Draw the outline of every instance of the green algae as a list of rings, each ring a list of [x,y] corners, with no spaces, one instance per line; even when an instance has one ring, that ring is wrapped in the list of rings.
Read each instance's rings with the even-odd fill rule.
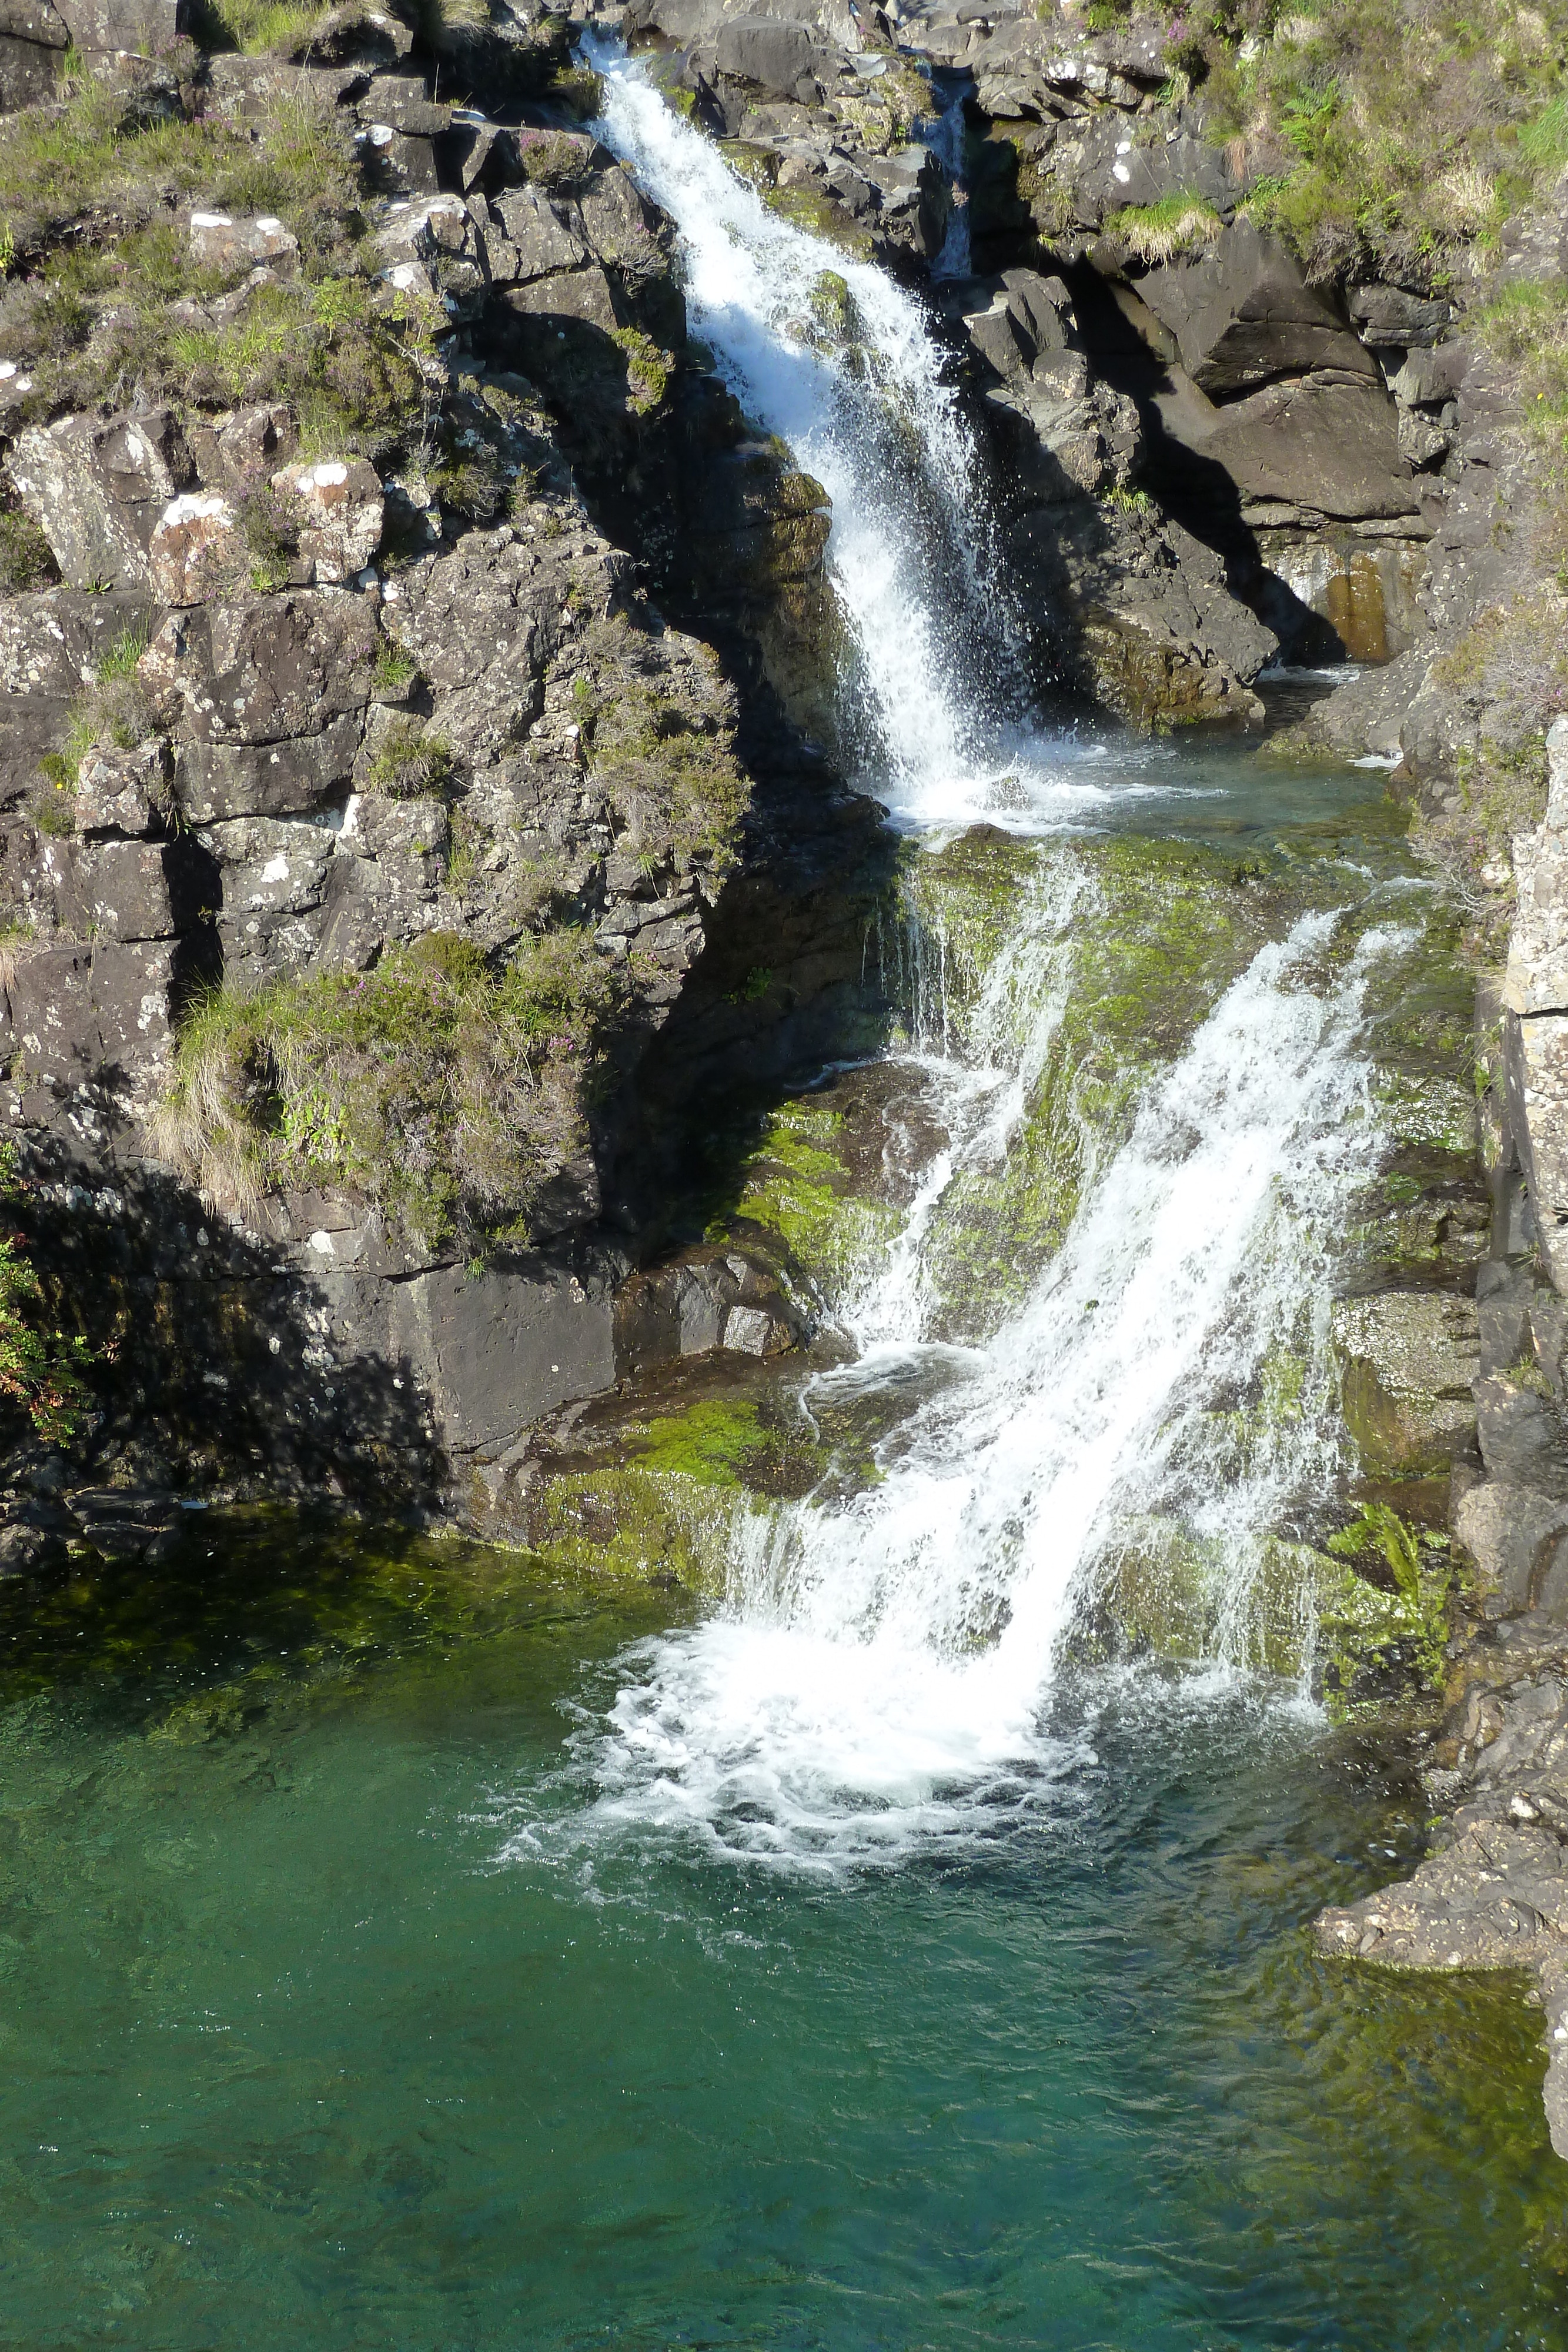
[[[763,203],[791,224],[834,246],[852,258],[862,262],[872,258],[873,242],[870,231],[856,225],[848,214],[825,194],[807,187],[760,186]]]
[[[709,1220],[708,1239],[724,1240],[737,1221],[765,1229],[827,1297],[841,1301],[897,1234],[899,1216],[889,1204],[859,1195],[842,1151],[843,1115],[808,1095],[788,1100],[765,1118],[759,1140],[743,1160],[727,1200]]]
[[[654,1580],[715,1597],[725,1590],[734,1522],[747,1505],[737,1477],[714,1474],[724,1456],[716,1445],[706,1457],[688,1433],[677,1444],[702,1465],[695,1471],[647,1467],[636,1461],[587,1471],[561,1471],[545,1480],[531,1501],[528,1521],[529,1548],[545,1571],[633,1586]]]
[[[1242,1558],[1220,1540],[1200,1537],[1178,1521],[1150,1514],[1124,1528],[1117,1543],[1095,1569],[1088,1618],[1090,1652],[1118,1656],[1150,1654],[1195,1665],[1224,1654],[1235,1666],[1299,1682],[1312,1673],[1316,1644],[1317,1595],[1331,1564],[1310,1546],[1270,1535],[1249,1542]]]
[[[637,1455],[641,1467],[648,1471],[679,1475],[715,1486],[735,1489],[742,1484],[745,1466],[769,1446],[769,1436],[761,1427],[758,1404],[749,1400],[701,1399],[681,1414],[655,1418],[647,1425],[646,1441]]]

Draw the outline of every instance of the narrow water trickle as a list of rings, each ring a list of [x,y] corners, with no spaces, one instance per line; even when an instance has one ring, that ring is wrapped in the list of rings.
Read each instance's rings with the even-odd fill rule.
[[[1207,1593],[1208,1655],[1229,1672],[1263,1663],[1262,1589],[1278,1621],[1281,1526],[1301,1496],[1327,1489],[1337,1458],[1327,1354],[1328,1268],[1374,1140],[1375,1105],[1359,1034],[1368,971],[1398,940],[1321,905],[1252,956],[1114,1129],[1082,1137],[1083,1186],[1058,1248],[989,1337],[936,1329],[932,1238],[966,1181],[1005,1161],[1028,1118],[1076,978],[1076,950],[1105,914],[1089,864],[1045,841],[1009,901],[998,949],[960,991],[940,920],[887,914],[867,952],[906,1013],[906,1062],[941,1129],[892,1247],[838,1305],[856,1360],[818,1382],[822,1396],[901,1379],[918,1400],[879,1448],[875,1480],[848,1499],[794,1503],[741,1514],[726,1606],[703,1624],[633,1653],[609,1718],[583,1735],[598,1791],[592,1822],[694,1833],[707,1851],[812,1867],[894,1856],[930,1838],[966,1840],[1052,1799],[1082,1751],[1045,1727],[1058,1644],[1122,1577],[1175,1554]],[[862,776],[912,833],[940,842],[980,818],[1041,837],[1150,790],[1136,758],[1093,771],[1083,746],[1032,730],[1013,680],[1006,600],[988,593],[989,530],[973,448],[917,299],[776,216],[630,63],[603,52],[602,136],[678,224],[691,320],[749,413],[782,437],[832,498],[829,566],[856,644],[840,702]],[[1271,1419],[1236,1411],[1286,1349],[1294,1370],[1291,1408]],[[1290,1589],[1301,1655],[1311,1652],[1310,1602]],[[843,287],[831,331],[821,289]]]

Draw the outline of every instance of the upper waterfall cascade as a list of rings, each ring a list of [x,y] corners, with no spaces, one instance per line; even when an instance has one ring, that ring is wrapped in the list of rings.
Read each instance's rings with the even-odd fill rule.
[[[919,300],[879,270],[779,216],[698,131],[666,105],[641,66],[591,35],[584,48],[603,77],[599,134],[678,226],[688,319],[751,417],[782,439],[832,501],[828,566],[854,652],[841,699],[845,753],[900,821],[915,826],[987,821],[1027,830],[1095,803],[1094,751],[1039,734],[1026,724],[1015,620],[1009,610],[974,446],[930,321]],[[951,150],[954,125],[943,121],[935,143]]]
[[[727,1608],[699,1628],[650,1643],[591,1741],[598,1820],[694,1831],[716,1851],[811,1864],[897,1853],[928,1833],[963,1834],[1034,1803],[1065,1762],[1041,1727],[1059,1635],[1132,1550],[1178,1536],[1214,1592],[1212,1654],[1230,1669],[1258,1663],[1257,1594],[1287,1498],[1331,1479],[1338,1440],[1328,1410],[1326,1252],[1364,1171],[1374,1102],[1359,1034],[1368,971],[1397,935],[1313,911],[1257,953],[1145,1094],[1126,1127],[1090,1151],[1091,1175],[1062,1245],[983,1346],[932,1336],[927,1238],[957,1177],[1005,1156],[1030,1102],[1072,980],[1072,942],[1098,915],[1091,877],[1061,845],[1044,848],[961,1024],[911,949],[908,1057],[936,1106],[946,1140],[927,1161],[894,1244],[838,1307],[859,1356],[824,1388],[904,1376],[920,1400],[878,1449],[878,1477],[854,1497],[740,1513]],[[1082,748],[1030,735],[1007,696],[1008,626],[994,578],[976,457],[921,307],[912,295],[779,218],[628,62],[604,53],[601,135],[678,226],[690,316],[749,414],[783,439],[833,500],[829,564],[857,650],[841,690],[869,780],[909,828],[944,835],[978,819],[1045,834],[1107,804]],[[1255,1391],[1282,1348],[1299,1368],[1299,1402],[1244,1438],[1225,1401]],[[820,331],[818,289],[829,271],[848,286],[855,350]],[[1134,751],[1104,780],[1124,796],[1147,789],[1148,762]]]

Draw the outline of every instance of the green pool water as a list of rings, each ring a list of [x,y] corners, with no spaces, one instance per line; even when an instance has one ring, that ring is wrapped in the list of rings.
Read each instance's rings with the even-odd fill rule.
[[[4,2040],[0,2343],[34,2352],[114,2344],[172,2352],[591,2347],[1340,2347],[1555,2346],[1567,2340],[1568,2170],[1550,2156],[1539,2105],[1540,2017],[1510,1981],[1408,1981],[1318,1961],[1303,1927],[1317,1904],[1376,1883],[1419,1842],[1419,1791],[1396,1761],[1278,1703],[1158,1679],[1075,1680],[1056,1697],[1059,1763],[1030,1803],[883,1867],[808,1875],[719,1861],[676,1830],[614,1825],[599,1804],[597,1724],[672,1603],[662,1592],[598,1593],[463,1548],[212,1519],[160,1583],[117,1573],[0,1600]]]

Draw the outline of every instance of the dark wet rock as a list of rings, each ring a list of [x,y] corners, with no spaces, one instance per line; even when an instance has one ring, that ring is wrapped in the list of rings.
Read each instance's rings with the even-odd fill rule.
[[[565,1275],[521,1270],[470,1274],[453,1266],[434,1269],[394,1286],[389,1301],[391,1350],[429,1396],[452,1449],[460,1454],[491,1445],[525,1429],[565,1400],[596,1393],[614,1379],[613,1311],[609,1278],[601,1271]]]
[[[757,1358],[776,1356],[798,1346],[810,1328],[808,1318],[784,1287],[780,1270],[732,1246],[688,1251],[677,1261],[632,1275],[616,1295],[615,1345],[618,1370],[623,1377],[638,1377],[663,1365],[723,1349]]]
[[[1370,349],[1392,349],[1404,352],[1435,343],[1453,317],[1452,305],[1446,299],[1423,298],[1396,286],[1373,281],[1352,289],[1347,305],[1349,316],[1363,341]]]
[[[1167,433],[1207,464],[1219,467],[1241,497],[1348,519],[1401,517],[1418,513],[1420,500],[1399,447],[1397,408],[1380,384],[1370,375],[1325,373],[1272,382],[1259,391],[1216,407],[1174,397],[1161,408]]]
[[[784,16],[752,15],[724,18],[714,38],[714,59],[719,71],[782,96],[795,96],[804,81],[810,96],[819,58],[817,46],[808,25]]]
[[[1355,333],[1322,293],[1308,285],[1298,264],[1277,239],[1246,221],[1227,230],[1205,257],[1151,269],[1137,281],[1139,297],[1176,338],[1183,366],[1197,387],[1212,397],[1226,398],[1250,392],[1281,376],[1301,377],[1324,369],[1376,381],[1376,366]]]

